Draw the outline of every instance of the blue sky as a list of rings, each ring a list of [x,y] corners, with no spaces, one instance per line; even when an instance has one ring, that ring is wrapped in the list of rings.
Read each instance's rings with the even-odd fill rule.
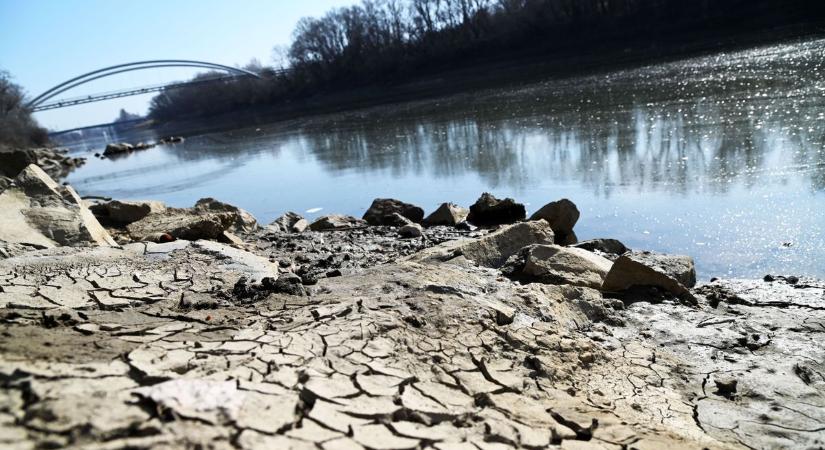
[[[275,45],[287,45],[296,22],[303,16],[319,16],[331,8],[353,4],[358,0],[107,0],[0,0],[0,70],[8,71],[30,96],[34,96],[76,75],[115,64],[150,59],[194,59],[230,65],[243,65],[256,58],[265,64],[272,64],[272,50]],[[37,113],[36,118],[45,126],[56,130],[112,121],[121,108],[138,113],[145,113],[150,96],[138,96]],[[69,97],[120,89],[124,87],[136,87],[189,78],[197,69],[157,69],[152,71],[133,72],[94,82],[65,93]]]

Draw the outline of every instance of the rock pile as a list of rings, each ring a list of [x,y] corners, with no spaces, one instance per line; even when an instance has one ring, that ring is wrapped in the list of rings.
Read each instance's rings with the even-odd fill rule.
[[[54,179],[59,179],[68,175],[71,171],[85,163],[85,158],[71,157],[67,155],[68,150],[55,148],[15,149],[0,146],[0,192],[5,184],[6,185],[23,170],[30,165],[36,165]]]

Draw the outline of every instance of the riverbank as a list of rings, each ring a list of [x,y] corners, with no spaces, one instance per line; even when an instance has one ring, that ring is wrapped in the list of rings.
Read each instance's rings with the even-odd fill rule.
[[[484,195],[469,210],[448,204],[429,214],[414,205],[378,198],[362,219],[332,214],[310,222],[290,213],[263,227],[243,210],[208,198],[189,208],[170,208],[158,202],[102,202],[90,207],[31,167],[0,198],[0,204],[28,199],[23,209],[29,235],[6,249],[0,262],[0,319],[5,324],[0,356],[3,389],[0,395],[0,442],[5,447],[141,448],[206,446],[212,448],[437,448],[748,448],[822,445],[825,401],[825,352],[817,339],[825,329],[825,284],[817,280],[774,276],[759,280],[717,280],[696,285],[692,258],[629,250],[608,239],[575,243],[576,205],[566,200],[551,202],[528,218],[519,202]],[[68,236],[61,246],[49,222],[32,221],[55,213],[91,232]],[[0,232],[11,231],[7,215]]]
[[[458,68],[452,63],[433,67],[414,76],[366,86],[355,85],[336,90],[322,89],[307,98],[286,99],[278,104],[239,108],[231,112],[204,117],[181,117],[171,120],[154,122],[152,127],[158,135],[190,135],[284,122],[286,126],[294,120],[344,112],[354,112],[361,109],[436,100],[445,97],[472,93],[497,88],[517,88],[539,82],[548,82],[593,76],[710,55],[740,52],[747,50],[813,40],[823,36],[822,31],[814,23],[801,26],[790,26],[747,34],[731,35],[723,31],[684,34],[652,40],[642,37],[607,36],[598,44],[556,42],[546,48],[515,49],[505,57],[487,58],[477,57],[467,61],[465,66]]]

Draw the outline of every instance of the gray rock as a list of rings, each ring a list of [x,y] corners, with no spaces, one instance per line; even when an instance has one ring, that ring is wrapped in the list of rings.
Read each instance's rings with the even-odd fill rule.
[[[408,259],[422,262],[435,260],[440,261],[448,260],[460,256],[472,261],[481,266],[498,268],[502,266],[510,256],[514,255],[524,247],[533,244],[552,244],[555,236],[546,221],[541,220],[510,225],[476,239],[460,239],[447,242],[431,248],[426,249],[412,256]]]
[[[509,275],[514,278],[551,284],[566,284],[597,289],[601,288],[603,282],[612,265],[610,260],[583,249],[563,247],[556,245],[530,245],[519,252],[519,267],[512,270]]]
[[[273,221],[269,226],[270,228],[281,232],[292,233],[299,233],[304,231],[308,227],[308,223],[301,215],[294,212],[287,212]]]
[[[696,275],[694,261],[690,256],[670,255],[649,252],[630,252],[624,254],[615,261],[604,282],[602,290],[614,292],[627,290],[633,287],[652,286],[695,301],[688,289],[696,284]]]
[[[531,215],[530,220],[535,220],[544,219],[549,223],[556,236],[556,243],[560,245],[571,245],[576,243],[575,233],[573,235],[573,229],[580,216],[580,213],[575,204],[566,198],[547,204]]]
[[[217,200],[213,198],[202,198],[196,202],[194,208],[199,211],[210,212],[222,212],[234,214],[236,217],[232,224],[232,231],[239,232],[250,232],[254,231],[258,228],[257,221],[253,215],[246,211],[240,208]]]
[[[89,208],[95,216],[101,220],[118,224],[125,225],[142,219],[151,214],[156,214],[166,212],[166,206],[162,202],[156,201],[124,201],[114,200],[112,201],[93,205]]]
[[[486,226],[506,224],[511,224],[518,221],[524,220],[526,216],[526,210],[523,204],[516,203],[512,198],[507,198],[500,200],[491,194],[487,193],[483,193],[481,197],[470,207],[470,211],[467,218],[468,221],[476,225]]]
[[[195,240],[202,239],[214,240],[218,239],[236,223],[238,215],[230,212],[195,212],[191,210],[171,210],[165,214],[151,215],[141,220],[132,223],[127,226],[127,230],[134,240],[141,241],[154,241],[153,236],[167,234],[177,239]]]
[[[421,225],[417,224],[409,224],[404,226],[399,229],[399,236],[406,238],[415,238],[423,236],[423,229]]]
[[[70,186],[60,186],[41,169],[37,166],[31,164],[15,178],[14,185],[5,190],[0,196],[0,240],[12,243],[37,246],[48,248],[59,246],[90,245],[117,246],[115,242],[84,204],[75,191]]]
[[[454,226],[465,221],[469,213],[468,209],[459,206],[452,203],[443,203],[432,213],[424,219],[424,224],[428,226],[434,226],[441,225]]]
[[[294,223],[292,226],[292,230],[290,231],[297,233],[301,233],[305,231],[309,226],[309,222],[305,219],[302,218]]]
[[[623,244],[623,243],[615,239],[591,239],[593,240],[582,241],[572,246],[574,247],[584,249],[593,252],[599,252],[608,255],[615,255],[614,259],[630,250]]]
[[[397,226],[392,215],[396,213],[406,218],[415,223],[419,223],[423,220],[424,214],[423,208],[394,199],[389,199],[377,198],[372,203],[370,207],[365,213],[363,217],[370,225],[393,225]]]
[[[392,213],[392,214],[384,217],[383,221],[383,225],[399,227],[403,227],[407,225],[413,224],[414,222],[405,217],[398,213]]]
[[[111,156],[126,153],[133,152],[134,148],[131,144],[127,143],[109,143],[106,147],[103,153],[104,156]]]
[[[362,227],[366,225],[365,221],[346,215],[333,214],[324,216],[317,219],[309,225],[309,229],[313,231],[345,230],[358,227]]]

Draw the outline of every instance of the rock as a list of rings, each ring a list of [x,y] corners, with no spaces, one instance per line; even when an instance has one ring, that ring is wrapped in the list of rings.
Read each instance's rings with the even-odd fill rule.
[[[469,213],[468,209],[459,206],[452,203],[443,203],[432,213],[424,219],[424,224],[428,226],[446,225],[447,226],[455,226],[465,221]]]
[[[423,229],[421,225],[417,224],[409,224],[404,226],[399,229],[399,236],[406,238],[415,238],[423,236]]]
[[[130,152],[134,150],[134,148],[131,144],[125,143],[109,143],[106,147],[103,153],[104,156],[109,156],[121,154]]]
[[[222,212],[235,214],[236,218],[231,225],[234,232],[250,232],[254,231],[258,228],[257,221],[253,215],[246,211],[237,207],[217,200],[213,198],[202,198],[196,202],[194,208],[199,211],[212,212]]]
[[[616,260],[606,277],[602,289],[606,291],[613,292],[626,290],[632,287],[651,286],[659,288],[683,298],[687,299],[693,303],[695,299],[688,289],[696,284],[696,276],[694,263],[692,258],[687,256],[669,255],[650,252],[630,252],[624,254]]]
[[[114,200],[109,202],[92,205],[90,209],[95,216],[100,220],[121,225],[126,225],[142,219],[151,214],[156,214],[166,212],[166,206],[162,202],[156,201],[124,201]]]
[[[67,150],[63,149],[53,148],[11,149],[6,147],[0,146],[0,177],[15,177],[28,166],[32,164],[37,165],[52,178],[57,179],[65,176],[74,169],[84,164],[85,158],[74,158],[66,155]],[[0,187],[0,191],[4,190]]]
[[[615,239],[591,239],[593,240],[582,241],[572,246],[593,252],[596,252],[608,255],[614,255],[614,258],[607,258],[614,259],[630,250],[623,244],[623,243]]]
[[[526,216],[526,211],[524,205],[517,203],[511,198],[507,198],[500,200],[488,193],[483,193],[481,197],[470,207],[470,211],[466,220],[476,225],[485,226],[509,224],[519,221],[524,220]]]
[[[15,178],[14,185],[5,190],[0,196],[0,240],[12,243],[45,247],[85,245],[117,246],[115,242],[87,208],[74,190],[68,186],[60,186],[41,169],[35,165],[30,165]]]
[[[290,295],[302,296],[306,294],[306,292],[303,286],[301,277],[293,273],[286,273],[280,275],[277,279],[269,278],[264,278],[262,281],[263,288],[271,292],[278,293],[282,293]]]
[[[13,180],[12,179],[5,176],[0,176],[0,193],[1,193],[11,184]]]
[[[133,239],[139,241],[154,241],[153,236],[167,234],[177,239],[195,240],[202,239],[215,240],[220,238],[224,232],[229,230],[237,221],[237,215],[229,212],[194,212],[190,210],[171,210],[165,214],[151,215],[139,221],[134,222],[125,227]]]
[[[293,212],[287,212],[278,218],[268,226],[280,232],[293,233],[300,233],[306,230],[309,224],[301,215]]]
[[[565,284],[599,289],[612,265],[610,260],[583,249],[562,247],[557,245],[532,245],[522,249],[517,257],[516,267],[509,267],[508,275],[516,279],[528,281],[535,281],[550,284]]]
[[[408,259],[422,262],[432,260],[443,261],[462,256],[481,266],[498,268],[504,264],[508,258],[516,253],[526,246],[534,244],[552,244],[554,240],[554,235],[547,222],[542,220],[515,224],[503,227],[478,239],[460,239],[447,242],[431,248],[426,249],[412,256]]]
[[[544,219],[549,223],[556,236],[556,243],[560,245],[571,245],[576,243],[575,235],[571,236],[574,227],[580,216],[580,213],[575,204],[566,198],[547,204],[531,215],[530,220]]]
[[[393,213],[383,218],[382,225],[399,227],[403,227],[407,225],[413,224],[414,222],[398,213]]]
[[[335,214],[322,216],[309,225],[309,229],[313,231],[347,230],[348,229],[365,226],[366,222],[351,216]]]
[[[229,231],[224,231],[218,237],[218,241],[229,244],[237,246],[242,246],[245,244],[243,240],[234,234]]]
[[[370,225],[393,225],[392,219],[386,216],[392,216],[393,213],[397,213],[415,223],[419,223],[423,220],[424,214],[423,209],[417,206],[399,201],[395,199],[387,199],[377,198],[372,203],[370,207],[365,213],[363,217]]]
[[[557,235],[556,245],[569,246],[573,245],[579,242],[576,233],[573,231],[569,231],[571,232],[565,234],[560,237]]]
[[[721,396],[727,399],[733,399],[737,391],[738,382],[735,378],[727,377],[717,377],[713,379],[717,389],[716,394]]]

